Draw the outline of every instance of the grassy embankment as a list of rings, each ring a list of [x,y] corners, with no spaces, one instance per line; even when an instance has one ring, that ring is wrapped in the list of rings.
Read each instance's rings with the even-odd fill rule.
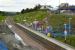
[[[22,20],[26,20],[26,22],[30,23],[34,21],[35,19],[40,20],[41,20],[47,16],[47,15],[46,11],[33,11],[35,12],[31,12],[23,14],[16,15],[16,17],[14,17],[14,19],[16,22],[23,23],[24,21]]]
[[[49,24],[52,25],[53,28],[54,28],[54,31],[57,31],[57,32],[63,32],[64,31],[64,23],[67,23],[68,24],[69,23],[69,18],[73,18],[71,19],[72,31],[71,34],[74,34],[69,36],[69,37],[67,37],[66,43],[69,44],[75,47],[75,32],[74,31],[75,31],[75,27],[74,27],[75,26],[75,23],[74,22],[75,22],[75,15],[54,14],[49,17]],[[64,42],[64,37],[56,37],[56,39],[61,41]],[[74,29],[73,28],[74,28]]]
[[[47,15],[49,14],[45,11],[33,11],[35,12],[31,12],[23,14],[16,15],[14,18],[15,22],[20,23],[24,23],[23,19],[24,20],[26,20],[26,22],[30,23],[34,21],[35,19],[40,20],[42,20],[46,17],[48,17],[49,23],[53,28],[53,30],[59,32],[63,32],[64,27],[64,23],[67,23],[68,25],[69,19],[69,18],[73,18],[71,20],[72,27],[74,28],[75,24],[74,21],[75,23],[75,15],[69,15],[59,14],[55,14]],[[75,42],[74,44],[75,40],[75,35],[73,35],[68,38],[67,39],[67,43],[71,45],[73,46],[75,46]],[[59,37],[55,38],[63,42],[64,42],[64,38],[60,37],[59,39]],[[70,43],[70,38],[71,40],[71,44]],[[73,31],[74,31],[75,30],[73,30]],[[74,33],[73,32],[73,34],[74,34]]]
[[[0,16],[0,23],[3,23],[6,17],[4,16]]]

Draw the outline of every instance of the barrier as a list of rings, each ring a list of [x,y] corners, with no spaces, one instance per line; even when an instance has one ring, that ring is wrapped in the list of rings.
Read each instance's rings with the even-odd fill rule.
[[[0,50],[8,50],[8,49],[4,41],[2,40],[0,40]]]

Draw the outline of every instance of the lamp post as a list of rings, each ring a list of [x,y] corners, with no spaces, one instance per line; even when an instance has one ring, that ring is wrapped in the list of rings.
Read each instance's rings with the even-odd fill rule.
[[[67,32],[66,25],[68,24],[64,24],[64,26],[65,30],[64,30],[65,42],[66,44],[67,36]]]

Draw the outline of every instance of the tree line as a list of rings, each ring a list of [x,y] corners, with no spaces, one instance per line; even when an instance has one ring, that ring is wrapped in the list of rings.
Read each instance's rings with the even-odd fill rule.
[[[3,16],[5,15],[5,12],[1,11],[0,10],[0,15]]]
[[[50,7],[48,8],[52,8],[52,10],[50,9],[51,12],[56,13],[60,13],[61,10],[72,10],[70,11],[75,12],[75,5],[70,5],[67,3],[63,3],[64,5],[65,6],[61,6],[62,2],[55,11],[54,9],[53,11],[53,7],[50,5],[49,4]],[[22,15],[24,13],[26,13],[34,11],[41,10],[39,9],[43,6],[39,4],[35,6],[36,7],[30,8],[22,9],[21,11]]]
[[[39,4],[37,5],[33,8],[28,9],[30,8],[22,9],[21,13],[24,14],[22,13],[26,13],[38,10],[41,8],[41,5]]]

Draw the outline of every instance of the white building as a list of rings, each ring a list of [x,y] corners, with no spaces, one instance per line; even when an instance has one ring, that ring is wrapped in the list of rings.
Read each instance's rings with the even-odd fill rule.
[[[41,8],[39,9],[51,9],[53,8],[49,5],[41,5]]]

